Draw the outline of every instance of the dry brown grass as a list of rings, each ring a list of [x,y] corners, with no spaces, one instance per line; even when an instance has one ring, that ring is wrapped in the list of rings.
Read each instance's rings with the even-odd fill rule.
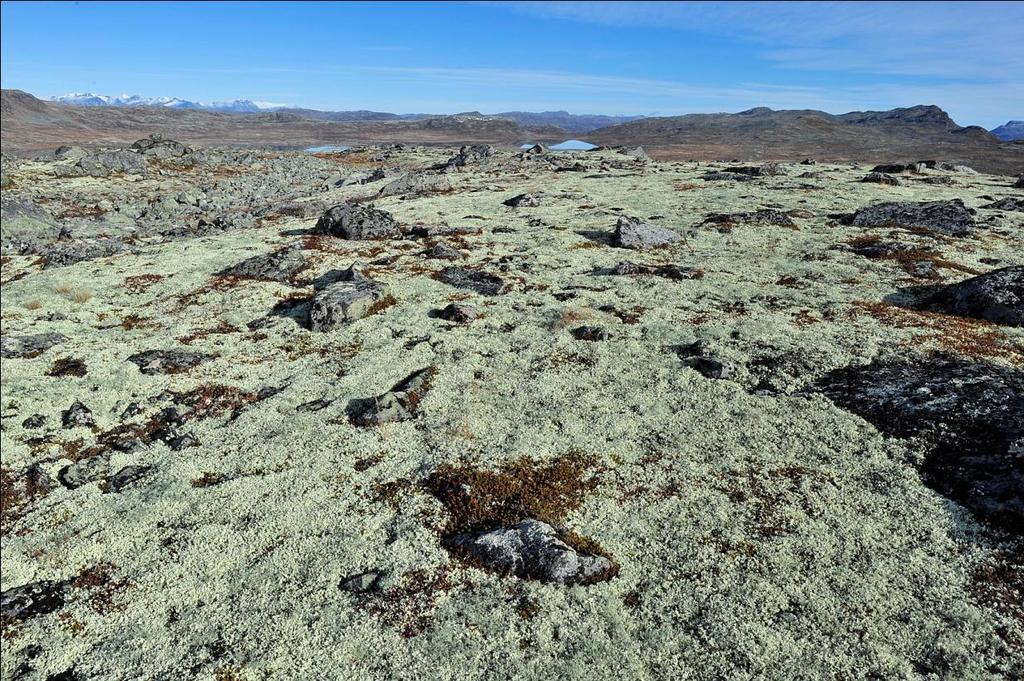
[[[66,294],[71,292],[75,288],[71,283],[64,281],[57,283],[54,287],[55,292],[62,294]]]
[[[1001,359],[1016,365],[1024,365],[1024,353],[1009,342],[1005,334],[999,326],[985,321],[931,312],[908,309],[887,303],[869,302],[855,303],[857,310],[864,312],[885,324],[898,328],[920,329],[927,332],[914,337],[909,344],[916,346],[933,343],[948,351],[976,359]]]
[[[38,299],[33,299],[26,302],[24,306],[26,310],[40,310],[43,306],[42,302]]]
[[[91,300],[93,296],[92,292],[86,289],[82,289],[74,292],[70,297],[72,301],[77,302],[75,303],[83,304]]]

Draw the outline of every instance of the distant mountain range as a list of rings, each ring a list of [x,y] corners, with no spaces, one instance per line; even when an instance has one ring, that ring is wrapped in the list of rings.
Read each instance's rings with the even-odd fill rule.
[[[411,121],[442,117],[442,114],[413,113],[403,114],[362,110],[325,111],[250,100],[204,103],[172,97],[161,97],[149,98],[133,95],[110,96],[91,93],[74,93],[49,99],[53,102],[78,106],[134,107],[154,107],[238,113],[253,113],[271,111],[295,114],[304,118],[315,120],[344,122],[404,120]],[[512,111],[493,114],[483,114],[479,112],[467,112],[455,115],[466,117],[511,119],[521,126],[557,126],[569,132],[578,133],[588,132],[602,127],[624,123],[641,118],[640,116],[579,115],[561,111],[533,112]]]
[[[991,130],[992,134],[1004,141],[1009,141],[1024,140],[1024,121],[1012,120],[1005,124]]]
[[[813,110],[774,110],[762,107],[741,112],[641,118],[581,116],[560,112],[509,112],[488,116],[475,112],[444,116],[421,114],[401,115],[369,111],[328,112],[277,106],[245,111],[228,110],[226,105],[200,105],[162,97],[143,104],[144,98],[79,95],[81,101],[61,103],[40,100],[25,92],[3,89],[0,104],[1,149],[6,153],[30,153],[55,149],[59,145],[120,146],[155,132],[196,146],[236,146],[262,148],[295,149],[328,144],[356,145],[369,143],[454,144],[484,143],[513,146],[529,143],[556,143],[573,137],[603,146],[642,146],[658,160],[799,160],[809,157],[824,161],[891,163],[930,159],[967,164],[981,171],[1016,175],[1024,166],[1024,144],[1005,141],[979,126],[959,126],[938,106],[923,105],[878,112],[855,112],[839,115]],[[595,129],[589,127],[609,121],[617,122]]]

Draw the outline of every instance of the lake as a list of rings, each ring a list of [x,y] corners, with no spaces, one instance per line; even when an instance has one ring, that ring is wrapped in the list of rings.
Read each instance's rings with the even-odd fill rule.
[[[321,146],[316,146],[305,149],[306,152],[313,153],[338,153],[348,151],[350,147],[343,145],[323,145]]]

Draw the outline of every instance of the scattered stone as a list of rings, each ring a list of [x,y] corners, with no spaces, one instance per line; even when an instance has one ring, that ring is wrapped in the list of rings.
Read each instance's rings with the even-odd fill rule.
[[[736,372],[736,368],[734,364],[717,356],[704,341],[698,341],[690,345],[679,348],[677,353],[687,366],[695,370],[707,378],[716,379],[728,379],[733,377]]]
[[[493,150],[491,146],[487,145],[473,145],[471,146],[464,146],[460,148],[459,152],[447,161],[443,166],[448,168],[459,167],[463,167],[467,165],[476,164],[492,156]]]
[[[186,434],[176,435],[171,437],[166,440],[166,443],[172,451],[180,451],[187,448],[200,447],[201,443],[197,437],[191,433],[184,433]]]
[[[75,489],[91,482],[101,480],[109,474],[109,457],[104,454],[97,454],[80,460],[66,466],[58,472],[57,478],[61,485],[69,489]]]
[[[62,412],[62,426],[65,428],[71,428],[84,426],[86,427],[95,425],[95,421],[92,412],[81,401],[77,401],[72,404],[70,408]]]
[[[1018,177],[1014,185],[1015,188],[1024,188],[1024,173],[1023,173],[1018,176]]]
[[[939,169],[959,173],[973,175],[978,175],[977,171],[970,167],[965,165],[949,163],[940,163],[938,166]]]
[[[37,413],[26,418],[22,423],[22,427],[26,429],[37,429],[42,427],[46,424],[46,419],[45,415]]]
[[[456,249],[444,243],[439,242],[423,254],[430,259],[447,259],[451,260],[460,259],[464,256]]]
[[[596,326],[582,326],[574,329],[570,332],[576,340],[596,342],[609,340],[611,336],[610,332],[605,328]]]
[[[376,590],[379,582],[384,575],[384,572],[379,570],[370,570],[345,577],[340,582],[339,587],[341,590],[356,594],[366,593]]]
[[[860,180],[861,182],[870,183],[874,183],[892,186],[904,186],[903,182],[897,178],[887,174],[879,172],[871,172]]]
[[[69,583],[46,580],[42,580],[5,590],[0,595],[0,622],[4,628],[16,623],[54,612],[64,606],[69,587]]]
[[[66,337],[57,333],[44,333],[39,334],[20,336],[0,336],[0,355],[4,358],[33,358],[38,356],[55,346],[67,341]]]
[[[530,154],[545,154],[548,150],[541,144],[535,144],[524,152]]]
[[[1007,197],[993,202],[987,205],[982,206],[983,209],[992,209],[1005,211],[1024,212],[1024,199],[1016,197]]]
[[[965,207],[960,199],[945,201],[921,202],[888,202],[876,204],[857,210],[854,214],[845,217],[843,221],[847,224],[864,227],[895,227],[909,229],[922,229],[950,236],[965,236],[971,233],[975,227],[974,211]]]
[[[540,205],[540,201],[532,194],[528,193],[524,193],[513,197],[504,201],[503,204],[507,206],[515,208],[528,207],[536,207]]]
[[[479,313],[472,307],[455,303],[452,303],[444,308],[436,312],[436,317],[448,321],[462,324],[467,323],[479,317]]]
[[[150,350],[130,355],[127,360],[138,366],[141,373],[145,375],[166,374],[177,374],[187,372],[196,366],[213,358],[213,355],[190,351],[180,350]]]
[[[475,235],[479,233],[480,229],[476,227],[466,226],[432,225],[418,224],[410,227],[408,230],[408,235],[418,238],[434,238],[448,236]]]
[[[634,149],[623,152],[638,161],[644,163],[653,162],[653,160],[645,151],[642,146],[639,146]]]
[[[81,176],[106,177],[112,174],[146,174],[148,168],[144,157],[132,151],[124,150],[94,152],[82,157],[72,166],[58,165],[53,167],[54,174],[58,177],[76,177]]]
[[[684,280],[699,279],[704,276],[704,271],[698,268],[688,267],[672,264],[641,264],[628,261],[620,261],[612,270],[612,275],[625,276],[644,274],[649,274],[675,280]]]
[[[959,184],[954,178],[946,175],[934,175],[926,177],[919,178],[919,181],[926,184],[948,186],[955,186]]]
[[[975,513],[978,518],[1019,537],[1024,531],[1024,470],[1019,466],[1024,444],[1024,371],[983,363],[972,363],[951,356],[899,362],[877,360],[868,365],[847,367],[829,373],[804,391],[823,393],[837,405],[871,422],[885,435],[902,438],[919,437],[929,450],[920,467],[926,484]]]
[[[506,288],[505,282],[498,276],[458,266],[451,266],[445,268],[435,275],[436,279],[453,287],[471,290],[479,294],[487,296],[495,296],[504,293]]]
[[[89,151],[83,147],[70,145],[63,145],[54,150],[54,158],[57,160],[77,160],[89,154]]]
[[[224,276],[265,281],[290,282],[297,275],[309,266],[308,260],[304,254],[294,248],[287,248],[268,254],[255,256],[242,261],[237,264],[218,273],[220,276]]]
[[[389,213],[374,208],[370,205],[365,206],[352,203],[343,203],[328,209],[320,218],[314,228],[314,232],[352,240],[383,239],[397,237],[401,234],[397,223]]]
[[[946,286],[925,300],[923,305],[926,309],[954,315],[986,320],[994,323],[1017,327],[1024,326],[1024,266],[1008,266]]]
[[[308,412],[316,412],[326,408],[332,404],[333,400],[322,398],[318,398],[318,399],[306,402],[301,404],[296,407],[297,411]]]
[[[317,332],[326,332],[368,316],[394,302],[389,293],[387,286],[378,282],[362,278],[349,281],[337,281],[315,292],[309,314],[309,325],[311,330]]]
[[[358,426],[374,426],[386,423],[410,420],[415,417],[419,404],[430,387],[436,371],[432,366],[414,372],[392,387],[390,391],[374,398],[351,400],[347,408],[347,412],[352,423]]]
[[[446,174],[440,173],[416,172],[407,174],[383,186],[378,193],[378,197],[383,197],[399,195],[418,195],[449,192],[453,190],[450,180]]]
[[[164,139],[162,135],[156,134],[149,137],[138,140],[131,145],[131,149],[143,155],[150,156],[161,159],[172,158],[178,158],[194,153],[193,149],[179,142],[169,139]]]
[[[81,262],[120,254],[126,250],[124,241],[118,238],[104,237],[100,238],[59,240],[37,250],[46,268],[65,267]]]
[[[778,176],[787,174],[784,167],[780,163],[771,162],[756,166],[734,166],[725,168],[723,172],[750,176],[755,177]]]
[[[152,470],[152,466],[129,465],[122,468],[106,479],[104,492],[114,493],[118,493],[142,478]]]
[[[621,216],[617,222],[613,238],[614,245],[624,248],[639,249],[647,249],[665,246],[679,241],[681,237],[673,231],[662,227],[645,222],[638,218]]]
[[[925,162],[916,162],[905,164],[884,164],[875,166],[871,171],[871,174],[891,174],[914,173],[920,173],[924,171],[927,166]]]
[[[753,181],[754,177],[749,175],[725,172],[709,172],[702,175],[701,179],[705,181]]]
[[[453,551],[485,569],[502,574],[564,586],[575,585],[587,585],[609,580],[617,574],[617,566],[608,557],[589,554],[572,547],[565,537],[549,524],[528,517],[510,527],[483,532],[462,534],[451,537],[448,542]]]
[[[59,237],[60,229],[54,219],[46,210],[30,201],[16,198],[9,198],[5,193],[0,200],[0,236],[3,252],[11,252],[21,254],[33,252],[43,244]]]
[[[775,209],[761,209],[751,212],[709,214],[704,223],[713,223],[723,225],[733,225],[738,224],[764,226],[772,225],[790,227],[796,227],[796,223],[792,219],[790,215],[783,211]]]

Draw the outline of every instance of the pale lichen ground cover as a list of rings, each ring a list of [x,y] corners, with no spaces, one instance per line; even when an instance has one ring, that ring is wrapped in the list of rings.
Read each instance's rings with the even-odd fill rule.
[[[13,678],[22,648],[38,643],[37,678],[73,668],[86,679],[465,679],[478,678],[653,679],[1012,678],[1022,670],[1021,624],[976,597],[973,574],[997,547],[969,513],[925,487],[914,467],[913,443],[884,438],[869,424],[823,398],[792,393],[821,373],[888,353],[924,353],[944,346],[933,330],[889,323],[861,307],[917,283],[895,262],[864,259],[843,245],[866,232],[829,218],[879,200],[961,199],[974,209],[1013,192],[1006,177],[958,176],[957,186],[882,186],[857,182],[866,169],[818,165],[822,178],[770,177],[747,183],[701,181],[706,166],[680,163],[603,173],[468,169],[451,175],[454,194],[376,201],[401,223],[476,225],[482,233],[463,237],[464,263],[508,280],[511,291],[488,299],[430,278],[448,262],[423,259],[424,240],[365,242],[304,238],[315,218],[141,247],[133,253],[43,271],[20,255],[4,262],[3,334],[59,332],[70,340],[33,359],[3,359],[3,467],[17,471],[40,459],[53,474],[67,463],[62,442],[95,439],[90,429],[61,430],[59,413],[79,399],[94,412],[100,431],[115,427],[126,404],[210,384],[285,389],[239,412],[189,423],[201,446],[175,451],[160,443],[112,457],[112,469],[131,464],[154,466],[150,476],[116,494],[94,485],[50,491],[3,534],[3,589],[42,579],[67,579],[94,565],[107,565],[112,577],[51,614],[5,631],[2,677]],[[622,569],[611,582],[566,588],[489,574],[451,558],[438,541],[446,512],[420,483],[443,462],[492,467],[525,455],[543,462],[571,452],[585,452],[599,461],[599,485],[567,523],[614,554]],[[287,315],[247,328],[297,289],[260,280],[212,289],[213,274],[245,258],[301,241],[315,262],[307,280],[358,261],[389,287],[398,304],[337,331],[315,335]],[[1024,217],[980,209],[978,236],[937,242],[946,260],[977,271],[1024,262]],[[356,428],[344,417],[347,401],[379,394],[425,365],[438,371],[415,420],[369,429]],[[624,252],[602,241],[624,213],[680,231],[685,241],[653,253]],[[145,376],[126,358],[137,351],[182,348],[218,355],[185,374]],[[711,380],[684,365],[673,348],[703,339],[740,367],[736,380]],[[762,209],[800,210],[796,228],[738,225],[725,234],[701,222],[708,213]],[[698,266],[704,278],[685,281],[606,274],[621,259]],[[368,569],[385,571],[380,593],[357,597],[338,589],[341,578]],[[1024,343],[1021,329],[996,328],[1002,353],[986,361],[1020,366]],[[427,314],[455,300],[474,304],[485,316],[466,325],[449,324]],[[31,449],[21,420],[45,413],[53,443]],[[83,378],[44,376],[56,357],[82,357],[89,369]],[[610,341],[575,341],[568,330],[583,323],[608,327]],[[521,192],[547,193],[536,208],[507,209],[501,201]],[[164,276],[138,294],[126,290],[125,278],[149,274]],[[340,188],[318,198],[366,197],[375,185]],[[414,149],[401,157],[404,168],[444,157]],[[893,230],[867,230],[874,234],[936,245],[932,238]],[[756,360],[766,358],[771,391],[757,391]],[[178,339],[225,322],[238,329],[182,342]],[[333,401],[320,412],[296,408],[318,398]],[[38,182],[103,184],[97,180],[58,180],[39,175]],[[632,325],[601,308],[639,315]],[[392,265],[369,264],[387,255],[402,255]],[[946,269],[947,282],[967,275]]]

